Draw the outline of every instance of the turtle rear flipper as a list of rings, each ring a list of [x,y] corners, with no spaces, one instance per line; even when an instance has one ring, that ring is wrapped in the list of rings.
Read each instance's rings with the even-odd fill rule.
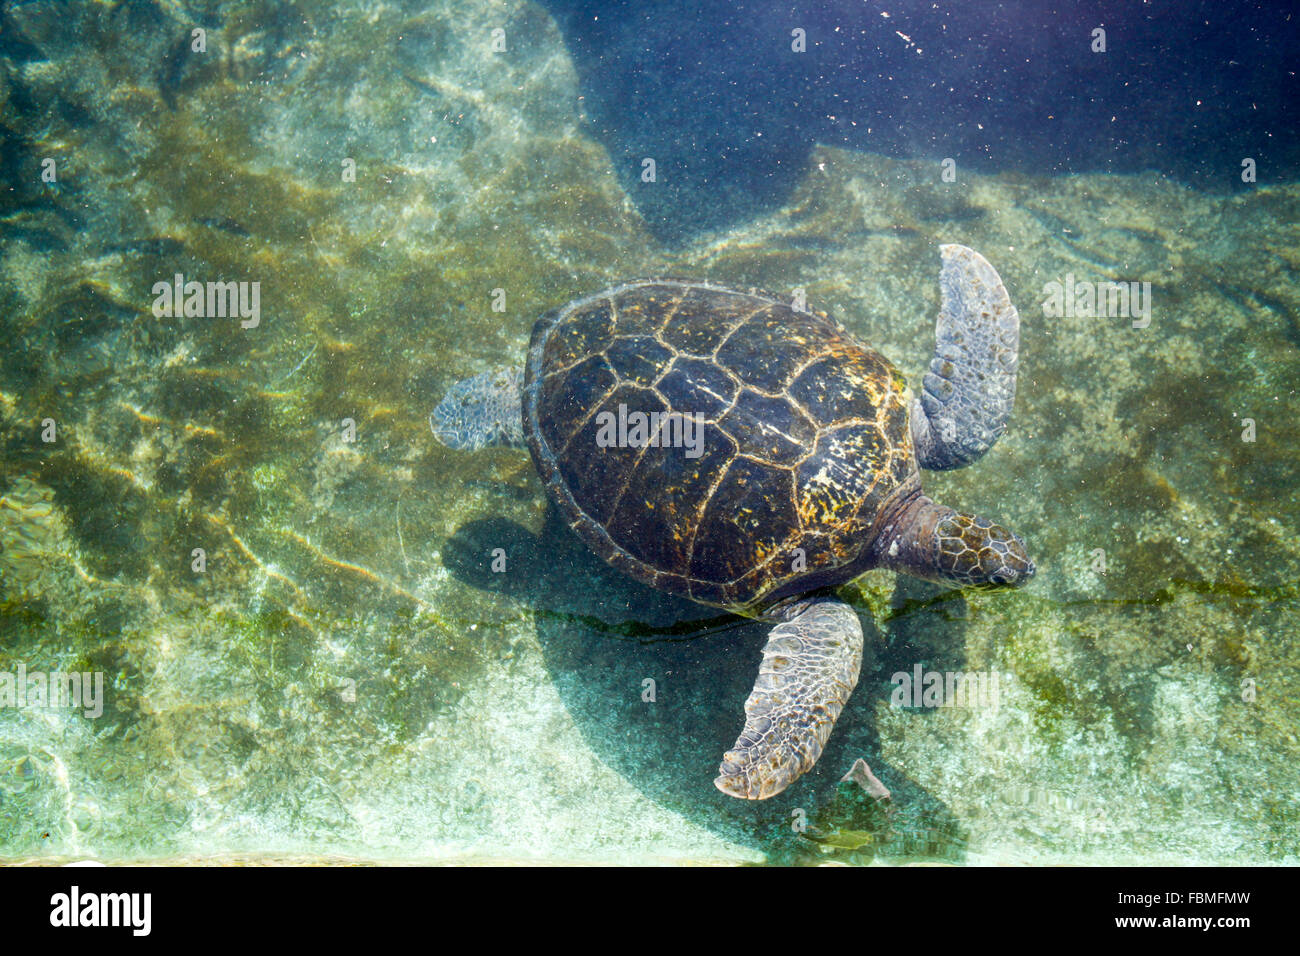
[[[448,447],[472,451],[491,446],[525,447],[521,414],[522,369],[515,367],[500,367],[455,383],[430,415],[430,426],[436,438]]]
[[[852,607],[832,598],[819,597],[788,606],[766,642],[758,678],[745,705],[746,723],[733,748],[724,755],[715,785],[729,795],[750,799],[765,799],[780,793],[815,764],[844,705],[858,681],[864,640],[861,625]]]
[[[988,451],[1004,430],[1014,402],[1019,344],[1019,317],[997,272],[979,253],[962,245],[941,245],[942,266],[940,277],[942,304],[936,326],[936,348],[919,397],[912,405],[912,433],[919,465],[930,470],[952,469],[970,464]]]

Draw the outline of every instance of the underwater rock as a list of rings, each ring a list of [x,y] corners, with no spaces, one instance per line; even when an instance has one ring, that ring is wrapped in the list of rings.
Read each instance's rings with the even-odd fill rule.
[[[24,476],[19,476],[0,492],[0,593],[8,600],[19,600],[47,594],[56,587],[58,567],[65,561],[70,545],[67,535],[67,521],[55,504],[52,490]]]
[[[845,776],[841,778],[841,782],[851,781],[856,783],[870,796],[879,800],[885,800],[890,798],[890,791],[875,776],[863,758],[858,758]]]

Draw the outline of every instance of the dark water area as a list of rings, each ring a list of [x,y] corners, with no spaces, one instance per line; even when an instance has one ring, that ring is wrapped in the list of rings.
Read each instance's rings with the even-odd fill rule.
[[[561,27],[581,80],[584,105],[596,135],[610,152],[623,184],[659,237],[675,241],[750,218],[784,203],[802,174],[814,144],[834,145],[896,157],[956,162],[958,168],[1043,174],[1150,172],[1206,189],[1238,189],[1242,159],[1251,158],[1268,181],[1293,180],[1300,172],[1300,20],[1292,4],[1191,2],[1046,4],[1029,1],[987,3],[727,2],[609,3],[598,0],[544,0]],[[642,160],[656,160],[657,182],[642,182]],[[803,30],[803,52],[796,52],[795,29]]]

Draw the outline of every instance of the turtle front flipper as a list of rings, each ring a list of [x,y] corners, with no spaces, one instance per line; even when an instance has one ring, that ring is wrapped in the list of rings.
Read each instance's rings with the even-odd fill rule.
[[[950,244],[941,246],[942,265],[940,277],[942,303],[936,326],[936,347],[920,396],[912,405],[912,433],[919,465],[930,470],[952,469],[970,464],[988,451],[1003,432],[1014,402],[1018,362],[1019,318],[999,275],[983,256],[965,246]]]
[[[491,446],[526,447],[521,416],[522,369],[515,367],[494,368],[457,383],[451,387],[430,416],[430,426],[436,438],[448,447],[472,451]]]
[[[843,707],[858,681],[864,640],[861,625],[853,608],[833,598],[817,597],[783,606],[773,617],[781,622],[774,627],[765,646],[759,676],[745,704],[746,723],[733,748],[724,755],[715,785],[729,795],[750,799],[765,799],[780,793],[815,764]]]

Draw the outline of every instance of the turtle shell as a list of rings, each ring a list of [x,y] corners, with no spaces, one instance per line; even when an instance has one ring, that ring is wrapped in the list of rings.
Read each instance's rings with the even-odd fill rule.
[[[682,280],[648,279],[629,282],[580,299],[543,316],[533,330],[524,381],[523,427],[534,462],[552,497],[575,532],[609,564],[648,585],[713,605],[744,611],[781,596],[843,582],[864,570],[876,517],[899,491],[917,485],[905,379],[886,358],[858,343],[829,316],[798,311],[771,295]]]

